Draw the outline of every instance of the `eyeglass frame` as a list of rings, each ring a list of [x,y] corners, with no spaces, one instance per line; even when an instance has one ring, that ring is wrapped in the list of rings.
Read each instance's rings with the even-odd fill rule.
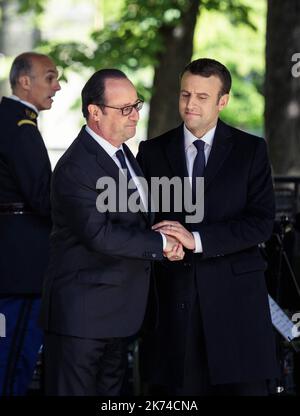
[[[98,105],[101,107],[105,107],[114,109],[121,110],[122,116],[129,116],[132,112],[134,108],[135,110],[139,112],[142,108],[144,103],[144,100],[139,99],[135,104],[131,105],[127,105],[123,107],[116,107],[110,106],[103,104]],[[124,114],[124,110],[127,108],[130,108],[130,110],[128,114]],[[140,108],[137,107],[140,105]]]

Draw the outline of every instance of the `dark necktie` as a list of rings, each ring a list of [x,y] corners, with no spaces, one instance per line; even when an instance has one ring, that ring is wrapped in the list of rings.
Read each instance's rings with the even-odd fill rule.
[[[204,149],[205,143],[202,139],[198,139],[193,142],[193,144],[197,149],[197,154],[194,161],[192,175],[192,188],[193,202],[195,201],[196,179],[198,177],[203,177],[204,173],[205,165],[205,158]]]
[[[124,173],[127,171],[127,182],[129,182],[132,178],[130,171],[126,162],[125,156],[123,150],[119,149],[115,154],[119,161],[123,170],[126,170]],[[134,181],[133,181],[135,188],[133,189],[128,190],[128,193],[129,195],[137,190],[137,188]],[[139,205],[141,201],[140,194],[137,200],[137,202]]]
[[[132,177],[129,169],[125,159],[124,153],[122,149],[119,149],[115,154],[119,161],[121,165],[122,169],[127,171],[127,177],[128,183]]]

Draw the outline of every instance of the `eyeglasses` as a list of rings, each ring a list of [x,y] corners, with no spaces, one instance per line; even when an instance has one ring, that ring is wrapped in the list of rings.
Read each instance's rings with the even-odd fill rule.
[[[139,112],[142,108],[144,103],[144,101],[140,100],[138,100],[135,104],[127,106],[121,107],[115,107],[102,104],[101,105],[101,106],[115,109],[120,110],[123,116],[127,116],[131,114],[133,110],[134,109]]]

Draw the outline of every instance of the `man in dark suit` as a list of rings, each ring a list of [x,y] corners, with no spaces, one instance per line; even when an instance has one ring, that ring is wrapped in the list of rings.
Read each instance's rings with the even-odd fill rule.
[[[144,344],[144,374],[151,383],[167,387],[168,391],[174,394],[204,394],[267,395],[266,380],[273,378],[278,374],[273,335],[264,276],[266,265],[257,246],[269,238],[272,231],[274,215],[274,202],[271,176],[265,141],[227,125],[218,118],[219,114],[228,103],[231,81],[230,73],[224,65],[212,59],[199,59],[187,65],[182,74],[180,90],[179,109],[183,124],[159,137],[141,143],[137,158],[148,181],[153,177],[190,177],[193,196],[196,190],[194,183],[197,177],[204,177],[204,219],[195,224],[186,221],[186,212],[176,212],[172,206],[170,212],[164,212],[160,207],[156,216],[157,223],[153,228],[177,238],[188,251],[183,261],[169,264],[165,262],[155,264],[155,280],[158,297],[158,317],[155,329],[149,333]]]
[[[146,212],[130,210],[129,201],[137,194],[144,208],[147,207],[147,195],[142,186],[140,169],[134,157],[124,142],[134,136],[142,103],[138,98],[136,89],[123,72],[113,69],[105,69],[97,72],[89,79],[82,91],[82,110],[87,122],[76,139],[60,160],[54,170],[51,197],[54,227],[51,237],[51,257],[43,291],[42,324],[46,331],[45,352],[46,395],[119,395],[126,365],[127,338],[139,330],[144,314],[148,292],[151,260],[161,260],[164,252],[170,259],[183,258],[182,246],[171,237],[164,237],[151,230],[151,217]],[[133,183],[132,187],[121,201],[119,197],[128,185],[127,180]],[[107,180],[108,188],[98,184]],[[121,209],[125,202],[129,207]]]
[[[5,317],[6,337],[0,339],[0,395],[24,395],[31,381],[39,350],[42,343],[42,332],[37,324],[43,276],[48,258],[48,243],[51,226],[50,211],[50,184],[51,168],[47,151],[37,125],[38,111],[50,109],[55,94],[60,88],[57,78],[57,70],[51,59],[44,55],[29,52],[19,55],[13,62],[10,73],[10,82],[13,94],[10,98],[3,97],[0,106],[1,137],[0,142],[0,312]]]

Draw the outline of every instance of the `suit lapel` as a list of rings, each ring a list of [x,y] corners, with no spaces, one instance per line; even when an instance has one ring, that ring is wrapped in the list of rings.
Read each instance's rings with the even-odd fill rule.
[[[107,171],[107,176],[111,177],[115,179],[117,184],[119,181],[119,169],[115,162],[112,159],[100,145],[87,133],[84,127],[83,127],[80,133],[80,137],[81,141],[84,146],[88,151],[90,153],[95,154],[97,162],[106,173]]]
[[[208,187],[218,172],[221,168],[223,163],[228,156],[232,148],[233,144],[231,139],[232,133],[230,128],[224,123],[219,119],[218,122],[212,147],[207,164],[205,168],[204,176],[204,180],[205,192]]]
[[[123,149],[125,153],[127,158],[129,161],[131,166],[134,170],[137,176],[145,179],[142,171],[136,159],[130,150],[128,146],[124,143],[123,144]],[[143,187],[144,193],[148,198],[148,204],[149,206],[150,197],[148,187],[145,188],[144,184],[141,180],[141,186]],[[149,216],[147,212],[142,212],[146,219],[151,222],[152,213],[149,212]]]
[[[103,148],[87,133],[84,127],[83,127],[79,135],[81,142],[87,150],[87,151],[95,156],[98,164],[107,174],[107,176],[113,178],[119,185],[119,168],[116,164]],[[137,175],[143,177],[142,171],[133,155],[127,146],[123,143],[123,148],[130,163]],[[141,214],[149,221],[147,213],[143,212]]]
[[[185,152],[184,143],[183,128],[183,124],[177,128],[172,131],[169,139],[166,145],[165,150],[165,155],[170,165],[172,172],[172,176],[178,176],[181,178],[187,177],[188,175],[186,164]]]

